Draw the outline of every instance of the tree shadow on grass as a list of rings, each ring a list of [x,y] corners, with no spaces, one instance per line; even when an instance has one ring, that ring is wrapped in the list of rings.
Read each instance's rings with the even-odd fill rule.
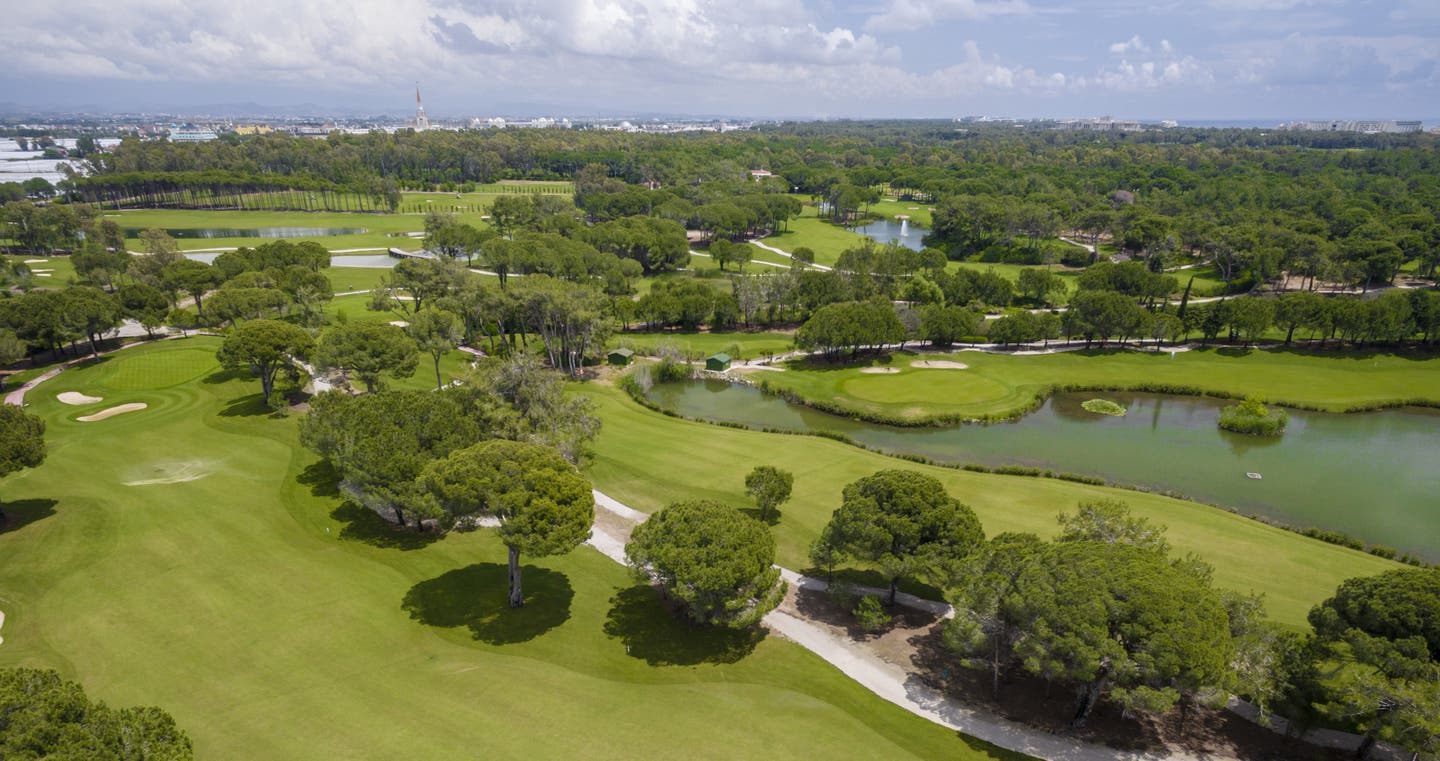
[[[233,380],[243,380],[255,378],[255,374],[245,369],[235,368],[233,369],[221,369],[213,371],[201,379],[202,383],[209,384],[221,384],[229,382]]]
[[[263,394],[257,394],[240,397],[229,402],[218,414],[223,417],[249,417],[267,415],[271,415],[274,411],[264,403]]]
[[[780,521],[780,510],[771,510],[767,517],[762,518],[761,511],[758,507],[743,507],[739,508],[742,513],[760,522],[773,527],[778,525]]]
[[[30,524],[47,518],[55,514],[55,506],[59,503],[53,499],[29,499],[12,502],[0,502],[0,534],[17,531]]]
[[[493,563],[481,563],[451,571],[414,585],[405,596],[401,606],[413,619],[425,625],[446,628],[467,627],[475,639],[493,645],[513,644],[528,641],[558,626],[569,619],[574,592],[566,574],[542,567],[526,566],[523,570],[523,583],[526,594],[524,608],[510,608],[507,599],[507,566]]]
[[[339,486],[339,477],[332,464],[327,460],[321,459],[309,465],[297,476],[297,482],[310,487],[310,492],[313,496],[322,497],[332,497],[340,495]]]
[[[330,513],[331,517],[343,524],[340,530],[340,539],[358,541],[380,548],[407,550],[415,550],[423,548],[442,538],[443,534],[438,531],[421,532],[412,528],[396,526],[372,510],[352,500],[346,500]]]
[[[668,608],[654,589],[645,585],[638,585],[618,591],[612,599],[604,630],[609,637],[619,639],[625,644],[628,654],[653,666],[735,663],[749,655],[766,636],[766,629],[756,626],[739,630],[693,624],[679,613]]]

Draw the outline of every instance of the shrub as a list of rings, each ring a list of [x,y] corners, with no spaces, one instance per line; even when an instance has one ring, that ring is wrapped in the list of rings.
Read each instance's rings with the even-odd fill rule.
[[[1281,435],[1288,423],[1288,413],[1282,408],[1269,409],[1265,406],[1263,398],[1256,396],[1248,396],[1239,404],[1226,407],[1222,410],[1218,423],[1220,428],[1241,434],[1272,437]]]
[[[853,611],[859,625],[864,631],[874,632],[884,628],[891,622],[891,617],[885,610],[878,595],[867,594],[857,603]]]

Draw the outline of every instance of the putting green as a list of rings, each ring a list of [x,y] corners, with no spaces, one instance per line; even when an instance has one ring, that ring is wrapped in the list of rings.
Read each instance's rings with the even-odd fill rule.
[[[524,564],[529,604],[519,612],[503,609],[505,552],[489,530],[455,534],[439,540],[393,532],[372,514],[337,497],[332,473],[296,444],[296,418],[273,419],[260,407],[256,381],[205,362],[219,340],[197,337],[130,348],[99,363],[69,369],[30,394],[31,409],[47,421],[48,462],[4,479],[4,508],[11,520],[0,534],[0,608],[6,616],[0,666],[55,667],[108,703],[162,705],[189,731],[201,759],[582,758],[1013,758],[916,717],[876,697],[807,651],[773,636],[756,643],[698,632],[672,618],[624,569],[589,548]],[[151,409],[93,424],[76,423],[54,395],[70,389],[104,396],[108,405],[147,401]]]

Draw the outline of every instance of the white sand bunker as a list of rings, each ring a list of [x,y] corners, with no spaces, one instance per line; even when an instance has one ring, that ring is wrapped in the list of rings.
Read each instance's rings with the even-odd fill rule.
[[[732,371],[743,372],[756,371],[779,372],[785,372],[786,368],[769,365],[737,365],[730,368]]]
[[[960,362],[945,360],[921,360],[910,363],[912,367],[924,369],[938,369],[961,370],[968,369],[968,365]]]
[[[85,405],[97,403],[103,401],[103,397],[99,397],[89,396],[79,392],[70,391],[57,394],[57,400],[68,405]]]
[[[143,470],[149,477],[123,481],[125,486],[139,486],[184,483],[198,480],[207,476],[215,471],[215,462],[207,460],[191,460],[187,461],[174,461],[154,463]]]
[[[870,374],[892,374],[901,372],[898,368],[888,367],[867,367],[860,370],[861,373]]]
[[[3,628],[5,617],[3,611],[0,611],[0,628]],[[3,644],[3,637],[0,637],[0,644]]]
[[[389,325],[404,328],[409,326],[408,322],[400,320],[392,321],[388,323]]]
[[[128,403],[109,408],[93,414],[80,417],[76,419],[81,422],[95,422],[104,420],[117,415],[146,409],[148,405],[145,403]]]
[[[50,260],[44,259],[26,259],[23,263],[28,264],[46,263]]]

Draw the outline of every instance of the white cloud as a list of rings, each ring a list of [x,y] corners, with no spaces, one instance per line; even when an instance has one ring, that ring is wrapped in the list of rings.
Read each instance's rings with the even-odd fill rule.
[[[874,32],[899,31],[910,31],[953,20],[976,20],[1009,15],[1025,15],[1032,12],[1026,0],[888,0],[886,7],[866,20],[865,29]]]
[[[1109,53],[1117,55],[1124,55],[1130,53],[1137,53],[1148,54],[1150,51],[1150,47],[1144,43],[1141,37],[1138,34],[1133,36],[1129,40],[1122,42],[1114,43],[1109,46]]]
[[[1191,56],[1179,56],[1173,44],[1167,39],[1162,39],[1156,49],[1149,45],[1138,34],[1125,41],[1112,44],[1108,47],[1110,54],[1122,57],[1118,63],[1104,67],[1093,75],[1072,78],[1072,84],[1078,89],[1101,89],[1119,92],[1135,92],[1177,87],[1205,87],[1214,83],[1214,76],[1210,67]]]

